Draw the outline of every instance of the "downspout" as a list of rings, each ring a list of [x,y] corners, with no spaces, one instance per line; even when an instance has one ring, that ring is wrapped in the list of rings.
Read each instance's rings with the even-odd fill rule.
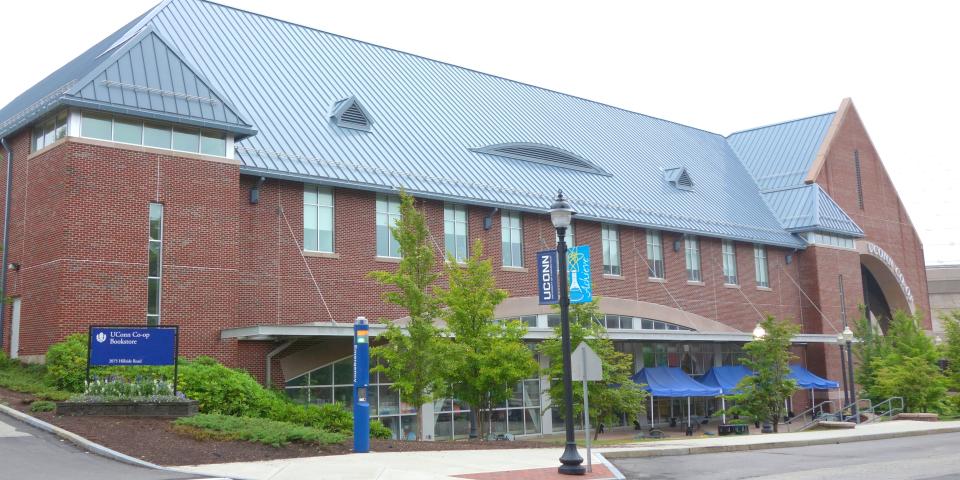
[[[2,243],[2,265],[0,265],[0,352],[3,352],[3,329],[5,320],[6,304],[6,293],[7,271],[9,244],[9,234],[11,203],[13,166],[12,161],[12,152],[5,137],[0,139],[0,143],[5,151],[6,161],[6,180]]]
[[[297,340],[290,340],[285,342],[271,351],[266,355],[265,372],[264,386],[269,389],[272,385],[272,358],[292,345]]]

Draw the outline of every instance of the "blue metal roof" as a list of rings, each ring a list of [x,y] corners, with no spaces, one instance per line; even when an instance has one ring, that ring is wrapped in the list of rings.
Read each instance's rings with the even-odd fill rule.
[[[53,74],[0,111],[0,136],[27,124],[12,120],[37,100],[64,95],[56,89],[68,84],[85,101],[157,115],[178,115],[195,122],[215,122],[257,132],[234,145],[244,173],[380,191],[407,190],[418,196],[545,213],[558,187],[563,189],[582,218],[775,245],[801,248],[806,244],[786,229],[765,201],[761,189],[791,185],[806,172],[833,114],[801,120],[805,133],[770,135],[779,126],[724,137],[709,132],[336,35],[202,0],[167,0]],[[168,47],[171,59],[196,76],[196,81],[170,87],[178,94],[214,99],[225,107],[223,111],[206,110],[183,97],[159,103],[149,90],[114,93],[110,75],[126,83],[121,70],[128,68],[115,54],[126,47],[132,73],[146,56],[136,56],[134,45],[147,40]],[[512,143],[544,144],[573,153],[601,169],[603,174],[481,153],[481,147]],[[369,131],[339,128],[329,114],[334,103],[353,96],[378,123]],[[681,164],[695,181],[692,190],[679,190],[664,181],[664,170]],[[790,182],[772,183],[767,179],[783,177],[765,167],[768,163],[792,175]],[[93,90],[73,83],[94,80]],[[106,90],[97,92],[97,80]]]
[[[793,232],[819,231],[854,237],[862,237],[864,233],[857,224],[853,221],[819,185],[815,183],[762,192],[763,196],[772,210],[780,220],[784,229]]]
[[[727,140],[739,158],[750,172],[762,190],[777,189],[802,184],[811,167],[835,114],[833,112],[825,114],[748,130],[731,134]]]

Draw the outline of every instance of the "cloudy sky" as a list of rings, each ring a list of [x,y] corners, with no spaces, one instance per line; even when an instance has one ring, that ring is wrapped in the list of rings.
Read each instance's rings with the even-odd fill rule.
[[[852,97],[924,243],[927,263],[960,263],[960,201],[956,192],[960,179],[960,154],[949,146],[957,134],[960,105],[960,65],[958,61],[960,2],[759,1],[581,2],[487,0],[471,2],[379,1],[223,0],[228,5],[679,122],[721,134],[835,110],[843,97]],[[99,0],[67,1],[45,0],[41,2],[11,2],[3,7],[4,75],[0,76],[0,104],[4,104],[58,67],[155,4],[156,0]]]

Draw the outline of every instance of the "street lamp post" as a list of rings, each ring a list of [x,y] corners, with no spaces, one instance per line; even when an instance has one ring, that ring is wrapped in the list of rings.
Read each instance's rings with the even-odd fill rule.
[[[850,400],[855,423],[860,423],[858,407],[858,401],[856,393],[854,375],[853,360],[852,343],[854,336],[854,334],[848,325],[843,330],[842,335],[846,343],[847,355],[847,363],[848,375],[850,386]]]
[[[550,209],[551,221],[557,232],[558,281],[560,296],[559,300],[561,320],[563,377],[565,410],[564,414],[566,438],[566,443],[564,451],[560,459],[562,465],[558,469],[559,474],[574,475],[584,475],[587,471],[582,465],[583,459],[578,452],[575,440],[573,414],[572,376],[569,316],[569,295],[567,283],[567,246],[565,242],[565,234],[575,212],[563,197],[562,190],[558,194]]]
[[[839,348],[843,386],[843,408],[841,408],[841,414],[844,407],[850,403],[849,388],[850,384],[848,379],[847,372],[845,355],[844,344],[845,340],[842,332],[837,335],[837,343]]]

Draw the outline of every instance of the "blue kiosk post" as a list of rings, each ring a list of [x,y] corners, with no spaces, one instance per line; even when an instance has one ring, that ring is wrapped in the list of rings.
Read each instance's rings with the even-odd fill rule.
[[[354,328],[354,360],[353,423],[354,444],[353,451],[357,453],[369,453],[369,445],[370,407],[367,394],[369,383],[369,326],[366,318],[362,316],[356,318]]]

